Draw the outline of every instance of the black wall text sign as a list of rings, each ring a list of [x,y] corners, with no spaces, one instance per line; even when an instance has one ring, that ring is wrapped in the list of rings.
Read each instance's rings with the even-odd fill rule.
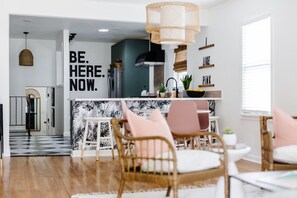
[[[96,78],[106,77],[104,76],[106,75],[102,75],[102,66],[100,65],[90,65],[88,61],[85,58],[86,51],[70,51],[70,68],[69,66],[70,72],[70,91],[97,91],[97,89],[95,86],[95,82]]]

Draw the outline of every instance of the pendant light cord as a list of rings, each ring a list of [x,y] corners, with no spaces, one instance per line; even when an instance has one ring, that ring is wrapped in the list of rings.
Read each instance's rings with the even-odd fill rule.
[[[25,47],[27,50],[27,34],[25,34]]]
[[[28,32],[23,32],[25,35],[25,47],[27,50],[27,36]]]

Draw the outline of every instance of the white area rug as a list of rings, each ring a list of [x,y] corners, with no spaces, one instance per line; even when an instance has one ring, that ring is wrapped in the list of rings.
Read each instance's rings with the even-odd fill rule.
[[[215,192],[215,186],[210,186],[212,187],[197,188],[179,189],[179,198],[214,198],[216,197]],[[159,190],[157,191],[139,192],[129,193],[124,191],[122,198],[166,198],[165,193],[166,195],[166,190]],[[243,198],[260,198],[268,196],[270,196],[270,193],[263,191],[258,188],[249,185],[245,185],[244,187],[245,197]],[[92,193],[90,194],[82,194],[72,195],[71,198],[115,198],[117,197],[116,193],[112,194]],[[234,195],[230,197],[233,198],[238,198],[238,196]],[[170,197],[172,198],[172,191]]]

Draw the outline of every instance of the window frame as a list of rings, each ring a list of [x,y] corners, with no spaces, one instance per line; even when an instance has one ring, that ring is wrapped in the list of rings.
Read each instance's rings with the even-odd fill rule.
[[[273,78],[272,71],[272,45],[273,47],[272,38],[272,17],[269,15],[264,15],[264,16],[256,18],[246,23],[241,26],[242,29],[241,34],[242,43],[241,50],[242,54],[241,73],[242,80],[241,81],[241,89],[242,87],[241,94],[241,110],[240,108],[241,113],[240,114],[244,116],[249,116],[253,117],[263,115],[268,115],[271,113],[272,103],[272,76]],[[269,51],[270,49],[269,56],[269,62],[267,62],[268,67],[269,71],[269,89],[270,87],[269,96],[269,107],[267,110],[259,109],[258,110],[246,109],[243,108],[244,104],[244,95],[243,97],[244,91],[244,68],[249,68],[254,67],[261,68],[263,64],[251,64],[248,66],[244,66],[244,41],[243,43],[244,37],[244,32],[243,28],[247,25],[255,23],[265,19],[269,19],[269,30],[270,38],[269,43],[270,41]]]

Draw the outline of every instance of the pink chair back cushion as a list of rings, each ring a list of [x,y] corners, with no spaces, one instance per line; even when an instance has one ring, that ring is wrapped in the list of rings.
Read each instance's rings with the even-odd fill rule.
[[[272,111],[273,117],[273,124],[274,132],[275,136],[274,145],[275,148],[280,147],[291,145],[297,145],[297,121],[294,119],[288,114],[280,109],[276,107],[274,107]]]
[[[169,109],[168,115],[167,117],[167,121],[170,128],[173,133],[182,135],[185,134],[189,134],[197,132],[201,131],[200,130],[199,118],[197,112],[195,103],[192,101],[173,101]]]
[[[123,114],[123,118],[126,119],[127,119],[127,112],[128,108],[125,101],[123,100],[121,100],[121,105]],[[124,126],[126,130],[131,131],[131,130],[130,126],[128,122],[124,123]]]
[[[140,137],[159,136],[164,137],[167,139],[174,145],[174,141],[171,133],[166,121],[162,115],[159,109],[154,109],[156,110],[153,110],[148,120],[147,118],[140,116],[136,115],[136,114],[129,110],[127,112],[127,119],[129,123],[131,128],[131,132],[133,137]],[[141,145],[138,141],[138,143],[136,143],[137,154],[140,155],[140,154],[145,157],[152,157],[158,154],[169,151],[168,146],[164,144],[162,146],[160,141],[154,142],[152,141],[147,144],[144,141]]]
[[[199,113],[199,121],[201,130],[207,130],[209,127],[209,113]],[[196,104],[197,110],[209,110],[209,105],[207,100],[195,100],[194,103]]]

